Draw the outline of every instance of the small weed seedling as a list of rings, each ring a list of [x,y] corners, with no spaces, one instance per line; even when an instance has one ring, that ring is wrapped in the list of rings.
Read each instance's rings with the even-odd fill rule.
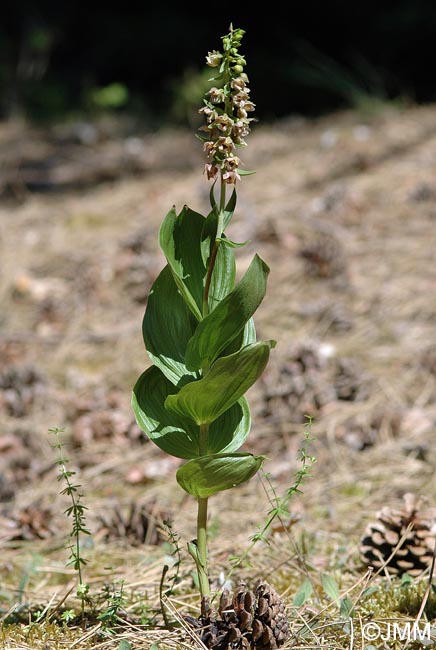
[[[63,456],[63,443],[60,437],[64,429],[54,428],[48,431],[55,436],[55,441],[51,446],[58,451],[59,456],[56,462],[59,468],[58,481],[64,483],[65,487],[59,494],[66,495],[71,499],[71,504],[65,511],[66,515],[71,518],[72,522],[71,532],[68,543],[68,548],[70,552],[69,560],[66,566],[72,566],[77,572],[78,584],[76,593],[81,602],[82,623],[84,621],[85,605],[89,599],[89,585],[83,582],[83,577],[82,570],[87,561],[82,555],[81,550],[81,537],[84,535],[91,535],[90,531],[86,528],[85,515],[87,508],[82,502],[83,495],[80,490],[81,485],[75,483],[74,479],[76,472],[68,469],[68,459]]]

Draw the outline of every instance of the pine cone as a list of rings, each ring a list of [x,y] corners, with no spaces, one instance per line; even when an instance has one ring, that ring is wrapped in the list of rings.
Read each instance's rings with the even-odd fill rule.
[[[202,615],[199,620],[187,616],[185,620],[195,628],[205,646],[210,649],[217,650],[274,650],[282,646],[288,637],[289,626],[284,603],[273,587],[264,581],[259,580],[256,585],[254,593],[246,588],[245,582],[240,584],[231,599],[228,590],[224,590],[221,596],[218,610],[220,619],[211,611],[207,599],[202,604]]]
[[[386,506],[377,513],[377,522],[369,524],[361,541],[360,551],[363,562],[377,569],[384,567],[392,575],[399,575],[406,573],[415,577],[429,567],[432,559],[435,542],[434,528],[436,519],[436,512],[418,513],[420,503],[413,494],[407,492],[404,496],[405,510],[394,510]],[[388,560],[403,537],[403,541],[390,560]]]
[[[124,539],[132,546],[139,546],[145,543],[152,545],[158,545],[162,540],[162,535],[156,522],[168,519],[168,515],[155,512],[154,504],[139,504],[132,502],[126,513],[119,506],[115,506],[112,511],[102,516],[98,516],[99,525],[98,532],[105,541]]]

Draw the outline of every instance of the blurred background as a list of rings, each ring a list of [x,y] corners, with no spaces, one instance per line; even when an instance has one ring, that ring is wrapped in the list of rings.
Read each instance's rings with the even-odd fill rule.
[[[130,112],[141,118],[145,127],[154,128],[166,122],[185,124],[193,119],[210,75],[202,66],[206,50],[220,47],[219,35],[226,33],[230,21],[247,29],[243,50],[248,57],[250,78],[260,117],[270,119],[297,113],[315,115],[346,106],[373,110],[378,101],[422,102],[435,100],[436,84],[433,68],[436,6],[431,0],[403,0],[378,2],[308,1],[263,7],[257,12],[246,3],[224,2],[192,8],[180,2],[176,5],[127,2],[111,7],[99,3],[32,1],[12,2],[8,0],[2,3],[0,29],[0,115],[4,117],[20,114],[35,120],[59,119],[81,114],[93,115],[102,111]]]

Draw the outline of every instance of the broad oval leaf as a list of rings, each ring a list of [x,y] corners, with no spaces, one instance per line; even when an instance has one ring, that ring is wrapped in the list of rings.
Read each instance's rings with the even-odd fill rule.
[[[196,322],[178,290],[169,266],[167,265],[158,276],[151,289],[148,299],[142,326],[143,336],[147,352],[151,359],[172,383],[178,385],[185,383],[187,379],[196,377],[195,373],[189,373],[184,362],[184,355],[187,345],[195,330]]]
[[[197,458],[189,461],[180,467],[176,476],[179,485],[188,493],[197,498],[207,498],[221,491],[232,488],[247,481],[255,475],[260,468],[264,460],[265,456],[256,456],[246,453],[238,454],[218,454]]]
[[[156,445],[169,454],[179,458],[190,459],[199,455],[198,436],[198,429],[190,419],[178,416],[165,409],[164,404],[168,396],[178,390],[155,365],[144,372],[139,378],[134,386],[132,398],[132,406],[138,425]]]
[[[235,403],[261,375],[268,361],[270,349],[275,346],[275,341],[267,341],[249,345],[235,353],[217,360],[201,380],[193,381],[186,385],[176,394],[169,395],[165,402],[165,407],[171,411],[183,417],[190,417],[198,424],[211,423]]]
[[[246,346],[256,342],[256,332],[253,318],[251,318],[246,324],[242,332],[234,339],[230,345],[226,347],[221,356],[227,356],[234,353],[238,351],[242,348]]]
[[[189,418],[182,418],[168,411],[164,405],[166,398],[177,390],[158,368],[152,367],[143,373],[135,384],[132,397],[132,406],[138,425],[156,445],[168,453],[179,458],[188,459],[194,458],[200,455],[198,442],[199,438],[199,427]],[[245,441],[249,433],[251,423],[250,412],[247,401],[243,397],[212,423],[209,429],[206,450],[206,454],[211,454],[237,451]]]
[[[206,448],[206,454],[210,454],[236,452],[244,443],[250,431],[251,423],[251,418],[249,406],[245,397],[242,397],[210,425],[208,433],[208,438]]]
[[[162,223],[159,233],[159,242],[169,264],[178,288],[189,308],[197,320],[201,320],[204,278],[206,270],[203,261],[201,246],[202,232],[205,220],[203,216],[193,211],[185,205],[181,212],[177,216],[174,206],[168,213]]]
[[[213,362],[243,329],[246,323],[252,316],[260,304],[266,292],[266,283],[269,272],[269,268],[258,255],[255,255],[247,271],[234,290],[223,299],[212,312],[199,323],[194,334],[188,344],[185,360],[187,368],[191,371],[210,366]]]

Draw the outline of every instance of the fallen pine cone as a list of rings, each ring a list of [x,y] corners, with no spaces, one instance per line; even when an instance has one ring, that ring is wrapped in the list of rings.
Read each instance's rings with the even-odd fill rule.
[[[285,610],[285,604],[274,588],[265,581],[259,580],[256,584],[254,592],[247,589],[244,582],[239,585],[231,598],[228,590],[224,590],[221,596],[218,611],[220,618],[210,609],[208,599],[203,599],[202,606],[202,616],[198,619],[186,616],[186,621],[194,628],[206,647],[215,650],[275,650],[284,644],[289,634],[289,625]]]
[[[377,569],[383,568],[392,575],[399,575],[406,573],[412,576],[417,576],[429,567],[432,560],[435,542],[435,532],[436,512],[425,513],[419,514],[420,501],[412,493],[404,494],[405,510],[395,510],[385,506],[377,514],[377,522],[369,524],[361,541],[360,550],[361,556],[364,563]]]

